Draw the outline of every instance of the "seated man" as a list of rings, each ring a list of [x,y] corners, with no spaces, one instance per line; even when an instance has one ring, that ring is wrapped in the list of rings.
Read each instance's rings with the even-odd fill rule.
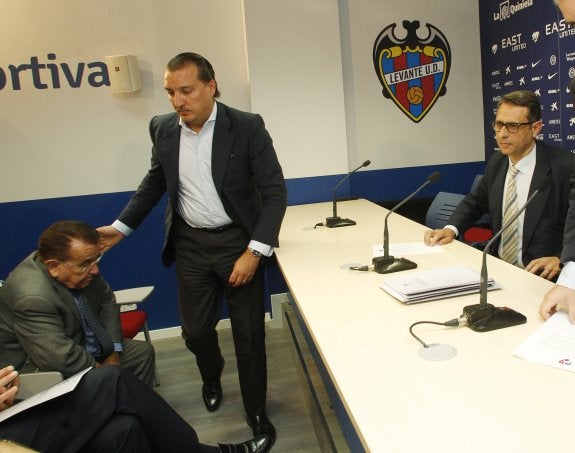
[[[145,453],[149,452],[246,453],[266,453],[270,447],[270,439],[265,434],[240,444],[220,444],[218,448],[199,443],[196,432],[155,392],[122,368],[117,366],[108,366],[92,370],[85,374],[73,391],[18,413],[0,423],[0,438],[9,441],[0,445],[0,451],[13,442],[39,451],[60,453],[84,451],[131,452]],[[0,412],[14,404],[19,385],[17,372],[10,366],[0,370]]]
[[[542,128],[541,107],[535,93],[528,91],[516,91],[504,95],[499,102],[493,127],[500,152],[495,154],[489,159],[484,176],[474,191],[466,196],[452,214],[446,228],[425,231],[424,242],[429,245],[450,243],[456,236],[464,234],[484,213],[490,214],[493,231],[497,233],[506,222],[526,201],[531,194],[546,177],[550,177],[550,186],[535,197],[522,214],[503,232],[498,245],[494,244],[493,248],[500,258],[549,280],[554,279],[560,271],[560,259],[566,215],[569,207],[570,176],[575,168],[575,157],[567,151],[550,147],[536,140]]]
[[[113,292],[99,273],[98,264],[102,256],[99,246],[99,233],[86,223],[75,221],[61,221],[52,225],[41,234],[37,250],[24,259],[10,274],[0,290],[0,366],[14,365],[20,372],[57,371],[68,377],[86,368],[112,364],[121,364],[148,385],[152,385],[154,365],[154,351],[152,346],[145,342],[122,338],[119,310]]]

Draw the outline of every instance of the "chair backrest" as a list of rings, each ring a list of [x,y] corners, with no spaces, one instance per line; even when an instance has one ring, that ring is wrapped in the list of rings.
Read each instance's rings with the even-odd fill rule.
[[[425,222],[427,227],[434,229],[444,228],[451,214],[456,208],[465,196],[461,194],[446,192],[439,192],[432,202],[427,212]]]
[[[483,174],[480,174],[476,175],[471,187],[470,192],[473,192],[479,183],[483,176]]]

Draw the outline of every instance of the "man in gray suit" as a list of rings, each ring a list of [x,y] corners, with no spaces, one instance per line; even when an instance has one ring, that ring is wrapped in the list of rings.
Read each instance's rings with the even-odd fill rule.
[[[203,382],[202,397],[209,412],[217,410],[223,397],[220,379],[224,363],[219,346],[216,326],[220,318],[223,294],[228,302],[242,396],[248,424],[255,435],[266,434],[275,440],[275,430],[266,413],[267,364],[266,366],[262,259],[271,255],[278,242],[279,231],[286,207],[286,190],[283,175],[271,139],[260,115],[239,111],[214,100],[220,95],[210,61],[195,53],[182,53],[171,59],[164,74],[164,87],[176,112],[152,118],[149,129],[153,145],[151,166],[136,192],[113,225],[100,228],[105,248],[115,245],[140,224],[167,190],[169,196],[163,263],[168,266],[175,262],[179,288],[179,306],[182,323],[182,335],[189,350],[194,353]]]
[[[575,168],[575,157],[567,151],[548,146],[536,139],[542,127],[540,104],[535,93],[525,90],[508,93],[500,99],[493,127],[500,152],[493,155],[489,160],[483,177],[475,190],[466,196],[450,217],[448,224],[445,228],[425,231],[424,242],[429,245],[444,244],[452,241],[457,235],[461,235],[484,214],[490,214],[493,232],[499,231],[504,223],[506,202],[506,188],[511,178],[515,178],[516,206],[508,210],[510,214],[515,213],[546,178],[550,178],[550,186],[535,197],[517,221],[517,226],[511,226],[507,231],[516,231],[517,243],[510,254],[504,254],[505,236],[501,236],[501,246],[492,248],[498,251],[499,257],[528,271],[550,280],[556,277],[560,271],[559,257],[561,252],[565,219],[569,205],[568,197],[570,176]]]
[[[19,372],[60,371],[66,378],[88,367],[98,367],[109,364],[120,364],[149,385],[152,383],[154,367],[154,350],[148,343],[129,339],[122,339],[119,311],[113,292],[99,273],[98,263],[102,256],[98,232],[86,223],[77,221],[61,221],[52,225],[43,232],[38,243],[38,249],[22,261],[10,274],[0,290],[0,367],[14,365]]]

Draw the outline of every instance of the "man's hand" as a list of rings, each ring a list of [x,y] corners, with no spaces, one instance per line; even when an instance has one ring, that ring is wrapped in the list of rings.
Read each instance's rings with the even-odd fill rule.
[[[539,308],[539,313],[544,319],[548,319],[551,315],[560,310],[566,310],[568,314],[571,323],[575,325],[575,290],[559,285],[555,285],[552,289],[547,292]]]
[[[120,356],[118,352],[113,352],[107,357],[101,363],[102,366],[107,365],[121,365],[121,361]]]
[[[424,234],[424,241],[425,245],[432,246],[437,244],[442,245],[449,243],[453,241],[455,237],[455,232],[448,228],[442,228],[444,229],[426,230]]]
[[[259,264],[261,258],[254,256],[250,250],[246,248],[246,251],[238,258],[234,264],[234,267],[229,278],[230,286],[237,287],[247,284],[253,277]]]
[[[560,273],[561,270],[559,257],[552,256],[550,257],[543,257],[532,260],[525,268],[529,273],[537,274],[541,277],[551,280]]]
[[[20,384],[17,370],[16,372],[13,366],[9,366],[4,368],[0,369],[0,411],[4,410],[13,405]]]
[[[119,231],[115,228],[111,226],[104,226],[96,229],[100,235],[99,245],[103,253],[107,252],[111,248],[119,243],[125,236]]]

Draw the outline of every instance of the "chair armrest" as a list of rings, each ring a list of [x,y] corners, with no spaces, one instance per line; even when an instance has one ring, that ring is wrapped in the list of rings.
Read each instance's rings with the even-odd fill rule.
[[[126,289],[122,290],[114,291],[114,294],[116,298],[116,303],[120,305],[129,304],[138,304],[143,302],[148,299],[154,290],[154,286],[147,286],[145,287],[139,287]]]

